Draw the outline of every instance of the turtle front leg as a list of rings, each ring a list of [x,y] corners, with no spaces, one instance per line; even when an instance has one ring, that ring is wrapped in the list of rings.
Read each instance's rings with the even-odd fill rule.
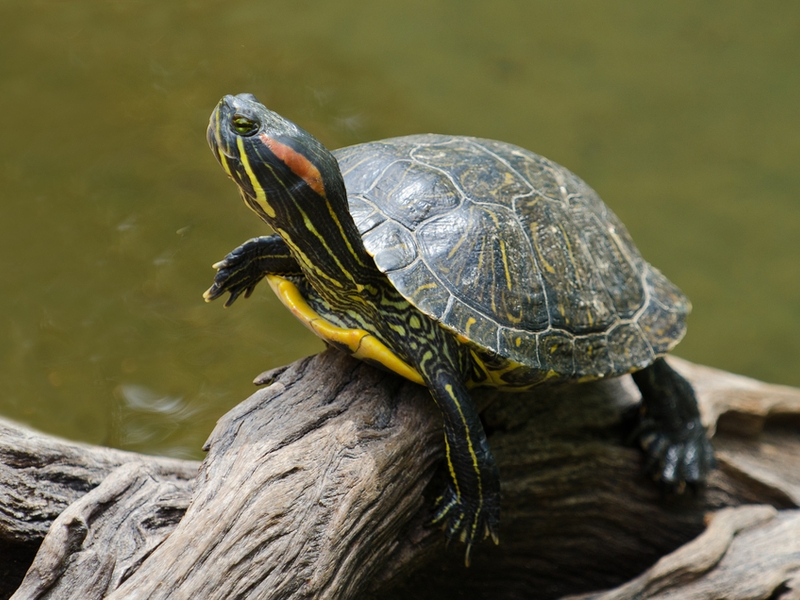
[[[693,486],[703,483],[715,464],[713,449],[701,421],[697,402],[692,385],[671,368],[663,358],[659,358],[651,365],[640,371],[633,373],[632,377],[642,393],[641,417],[635,433],[647,457],[646,470],[658,481],[671,490],[682,491],[686,484]]]
[[[265,275],[272,274],[281,275],[302,274],[301,270],[282,238],[278,235],[256,237],[249,240],[229,253],[224,259],[212,265],[218,271],[214,279],[214,284],[202,295],[208,303],[229,291],[230,295],[224,306],[228,308],[243,292],[245,298],[249,297],[258,283]]]
[[[500,508],[500,487],[499,472],[489,447],[477,410],[460,374],[442,361],[434,365],[424,363],[418,367],[444,417],[446,456],[451,482],[436,501],[433,524],[441,524],[448,538],[459,540],[467,544],[465,562],[469,566],[471,549],[473,544],[490,536],[497,544]]]

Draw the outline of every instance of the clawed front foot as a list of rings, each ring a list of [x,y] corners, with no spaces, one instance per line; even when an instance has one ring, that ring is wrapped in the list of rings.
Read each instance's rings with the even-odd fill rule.
[[[229,253],[224,259],[213,265],[217,272],[214,279],[214,283],[203,295],[208,303],[227,292],[231,295],[225,303],[225,307],[229,306],[243,293],[245,298],[250,296],[258,283],[269,273],[280,274],[299,274],[300,270],[282,239],[278,235],[254,238],[249,240]]]
[[[206,301],[212,301],[227,292],[231,293],[223,306],[228,307],[243,293],[245,298],[249,297],[257,284],[265,275],[263,271],[254,267],[256,261],[251,260],[246,248],[251,240],[230,253],[222,260],[214,264],[213,268],[217,269],[213,284],[203,295]]]
[[[499,541],[498,531],[500,510],[499,501],[499,494],[495,493],[481,498],[473,498],[459,497],[451,483],[436,501],[432,524],[441,526],[449,540],[455,539],[466,544],[465,564],[469,567],[471,549],[474,544],[490,537],[497,545]]]

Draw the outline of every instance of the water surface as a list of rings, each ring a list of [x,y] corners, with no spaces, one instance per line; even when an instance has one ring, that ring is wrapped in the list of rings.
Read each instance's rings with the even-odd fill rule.
[[[625,222],[646,258],[676,282],[694,301],[688,334],[676,352],[685,358],[772,381],[800,386],[800,110],[800,4],[772,1],[638,3],[472,1],[290,2],[25,1],[7,0],[0,7],[0,242],[2,249],[0,328],[2,343],[0,413],[62,436],[146,452],[195,457],[218,417],[252,392],[251,379],[262,371],[319,350],[323,345],[287,315],[266,286],[228,310],[200,298],[214,276],[210,265],[242,241],[267,231],[243,205],[205,145],[204,134],[209,113],[223,94],[248,91],[334,147],[390,136],[427,132],[475,135],[514,142],[562,163],[588,181]]]

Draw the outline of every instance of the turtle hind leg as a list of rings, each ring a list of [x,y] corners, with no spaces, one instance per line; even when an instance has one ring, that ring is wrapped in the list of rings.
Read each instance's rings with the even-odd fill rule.
[[[654,363],[642,370],[635,372],[632,376],[642,395],[640,418],[634,433],[646,455],[646,470],[669,490],[680,492],[688,485],[694,487],[703,483],[715,465],[713,449],[701,421],[697,401],[692,386],[680,375],[671,368],[663,358],[658,358]]]

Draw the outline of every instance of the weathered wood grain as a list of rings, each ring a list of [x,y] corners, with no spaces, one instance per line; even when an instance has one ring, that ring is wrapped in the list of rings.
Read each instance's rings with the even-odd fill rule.
[[[533,390],[525,394],[477,394],[502,477],[501,545],[482,544],[473,551],[473,566],[466,570],[460,544],[446,548],[442,532],[427,526],[432,499],[444,482],[441,422],[426,390],[330,350],[262,377],[271,383],[222,418],[207,443],[208,455],[198,471],[195,463],[83,447],[38,435],[40,448],[11,426],[0,431],[0,473],[0,540],[41,548],[15,598],[550,598],[620,587],[602,598],[664,597],[691,589],[692,598],[705,598],[699,580],[731,579],[751,562],[765,573],[751,598],[782,598],[796,588],[792,573],[800,571],[800,554],[794,548],[800,490],[800,390],[772,385],[671,359],[697,390],[704,419],[714,431],[720,466],[702,493],[666,498],[641,472],[641,453],[625,443],[628,431],[624,417],[638,399],[630,378]],[[26,478],[17,477],[13,462],[28,455]]]
[[[723,598],[727,600],[766,599],[779,599],[788,600],[800,597],[800,573],[798,569],[798,556],[800,552],[800,510],[778,511],[770,505],[748,505],[735,508],[727,508],[711,515],[708,528],[702,535],[659,561],[645,573],[616,589],[602,593],[573,596],[566,600],[607,600],[680,598],[684,600],[702,600],[712,598]]]
[[[148,466],[159,478],[193,481],[200,463],[148,456],[107,448],[80,444],[45,435],[9,421],[0,420],[0,598],[7,598],[17,588],[54,520],[73,503],[81,499],[91,490],[99,485],[120,466],[131,463]]]

